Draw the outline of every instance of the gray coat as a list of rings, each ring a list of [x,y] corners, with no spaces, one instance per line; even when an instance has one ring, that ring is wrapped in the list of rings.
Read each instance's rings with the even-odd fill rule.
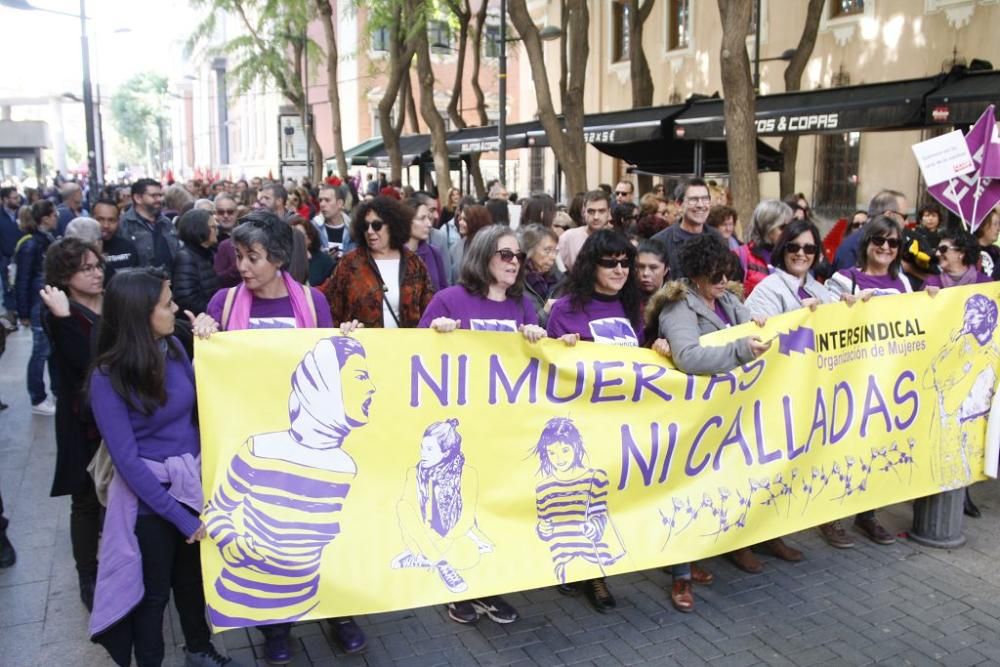
[[[762,280],[754,289],[745,302],[746,308],[754,315],[769,317],[799,309],[802,305],[798,290],[801,284],[799,279],[780,269],[775,269],[773,273]],[[822,304],[835,302],[839,299],[835,294],[815,280],[811,275],[807,273],[806,282],[803,286],[806,292]]]
[[[747,337],[721,345],[704,346],[700,342],[701,335],[724,329],[726,325],[713,309],[698,295],[687,280],[669,282],[654,295],[651,313],[659,312],[658,319],[659,335],[667,340],[671,349],[671,356],[677,368],[686,373],[702,375],[726,372],[754,360]],[[751,319],[750,311],[741,303],[739,297],[727,291],[717,300],[733,325],[745,323]]]

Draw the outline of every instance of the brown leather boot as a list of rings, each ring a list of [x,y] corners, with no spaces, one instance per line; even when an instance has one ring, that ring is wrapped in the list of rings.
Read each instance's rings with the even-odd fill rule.
[[[763,569],[763,565],[755,555],[750,548],[743,548],[729,553],[727,556],[735,566],[746,572],[753,574],[760,573]]]
[[[692,583],[690,579],[674,579],[671,591],[671,600],[674,607],[679,611],[685,613],[689,613],[693,611],[694,605],[694,598],[693,594]]]
[[[798,562],[802,560],[803,556],[802,552],[789,546],[780,538],[775,538],[760,545],[772,555],[780,559],[791,562]]]

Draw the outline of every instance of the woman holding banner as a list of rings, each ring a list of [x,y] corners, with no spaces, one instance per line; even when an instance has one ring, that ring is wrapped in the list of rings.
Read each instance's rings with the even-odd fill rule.
[[[812,272],[819,260],[821,249],[821,235],[815,224],[807,220],[793,220],[784,229],[774,248],[772,258],[775,272],[760,282],[755,290],[747,299],[745,305],[753,316],[770,317],[805,307],[815,309],[818,305],[835,302],[839,299],[812,276]],[[820,532],[830,545],[841,549],[852,547],[854,543],[837,520],[819,526]],[[761,565],[750,549],[745,549],[737,565],[751,572],[761,571]],[[741,562],[753,567],[742,567]]]
[[[901,270],[900,244],[903,237],[901,225],[894,218],[887,215],[878,215],[867,222],[860,232],[860,237],[857,266],[840,270],[825,283],[826,287],[837,296],[859,296],[863,301],[873,296],[902,294],[912,292],[911,283]],[[877,544],[888,545],[895,542],[895,538],[876,519],[874,509],[857,514],[854,526]],[[830,541],[833,547],[851,546]]]
[[[566,279],[565,294],[553,304],[547,325],[548,335],[572,344],[581,339],[601,343],[636,347],[642,343],[639,304],[640,298],[634,268],[636,250],[626,237],[613,230],[606,229],[594,233],[585,241]],[[615,608],[616,602],[603,577],[580,582],[588,599],[597,611],[602,613]],[[571,584],[559,585],[560,592],[571,594],[576,592],[578,586]]]
[[[653,296],[646,310],[646,337],[663,336],[669,344],[674,364],[685,373],[704,375],[726,372],[752,361],[769,349],[770,344],[755,336],[743,338],[723,345],[705,347],[699,342],[702,335],[754,320],[761,327],[766,317],[753,317],[737,296],[731,292],[729,278],[739,272],[737,257],[713,236],[704,234],[689,241],[680,252],[680,265],[685,279],[669,282]],[[673,565],[672,603],[679,612],[691,612],[694,608],[691,563]],[[781,543],[772,552],[794,559],[797,552]],[[735,552],[734,559],[738,558],[741,552]]]
[[[210,334],[216,325],[225,331],[276,328],[332,328],[331,313],[324,295],[319,290],[297,283],[287,270],[293,253],[294,232],[290,226],[268,211],[258,209],[243,217],[231,236],[237,257],[237,266],[243,282],[238,286],[219,290],[208,304],[207,313],[214,322],[207,330],[195,330],[200,335]],[[291,622],[257,626],[265,637],[265,658],[275,664],[283,664],[290,660],[289,642]],[[331,619],[334,637],[345,653],[358,653],[366,647],[367,641],[363,632],[351,618]],[[357,326],[357,322],[348,322],[340,328],[347,333]]]
[[[474,236],[466,250],[458,284],[438,292],[427,307],[418,326],[445,333],[460,329],[491,331],[519,332],[530,342],[536,342],[546,336],[545,330],[538,326],[535,308],[524,291],[525,255],[521,250],[515,233],[508,227],[500,225],[490,225]],[[482,613],[498,623],[510,623],[519,618],[516,610],[500,596],[490,596],[485,598],[448,603],[448,615],[454,622],[467,624],[476,622]]]

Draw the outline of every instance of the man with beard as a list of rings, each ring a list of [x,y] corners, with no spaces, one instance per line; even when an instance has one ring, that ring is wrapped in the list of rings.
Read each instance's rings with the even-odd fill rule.
[[[159,181],[143,177],[132,184],[131,191],[132,206],[121,217],[120,234],[135,244],[139,259],[139,266],[160,268],[170,275],[174,258],[179,248],[179,243],[174,227],[161,212],[163,193]]]
[[[135,244],[128,239],[118,234],[120,224],[117,206],[113,200],[101,198],[94,204],[94,218],[100,225],[102,241],[102,253],[104,257],[104,265],[105,285],[109,282],[117,270],[139,266],[139,257]]]

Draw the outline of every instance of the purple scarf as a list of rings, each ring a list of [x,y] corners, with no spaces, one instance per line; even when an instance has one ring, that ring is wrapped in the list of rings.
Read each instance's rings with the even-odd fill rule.
[[[281,275],[287,290],[296,323],[296,328],[316,328],[316,323],[306,298],[312,298],[306,296],[306,291],[301,284],[295,281],[288,272],[281,271]],[[237,290],[228,319],[223,325],[227,331],[243,330],[248,328],[253,297],[252,292],[246,287],[244,282],[233,289]]]
[[[960,277],[956,278],[945,272],[940,273],[940,278],[943,288],[973,284],[977,283],[978,271],[974,265],[969,267]]]

